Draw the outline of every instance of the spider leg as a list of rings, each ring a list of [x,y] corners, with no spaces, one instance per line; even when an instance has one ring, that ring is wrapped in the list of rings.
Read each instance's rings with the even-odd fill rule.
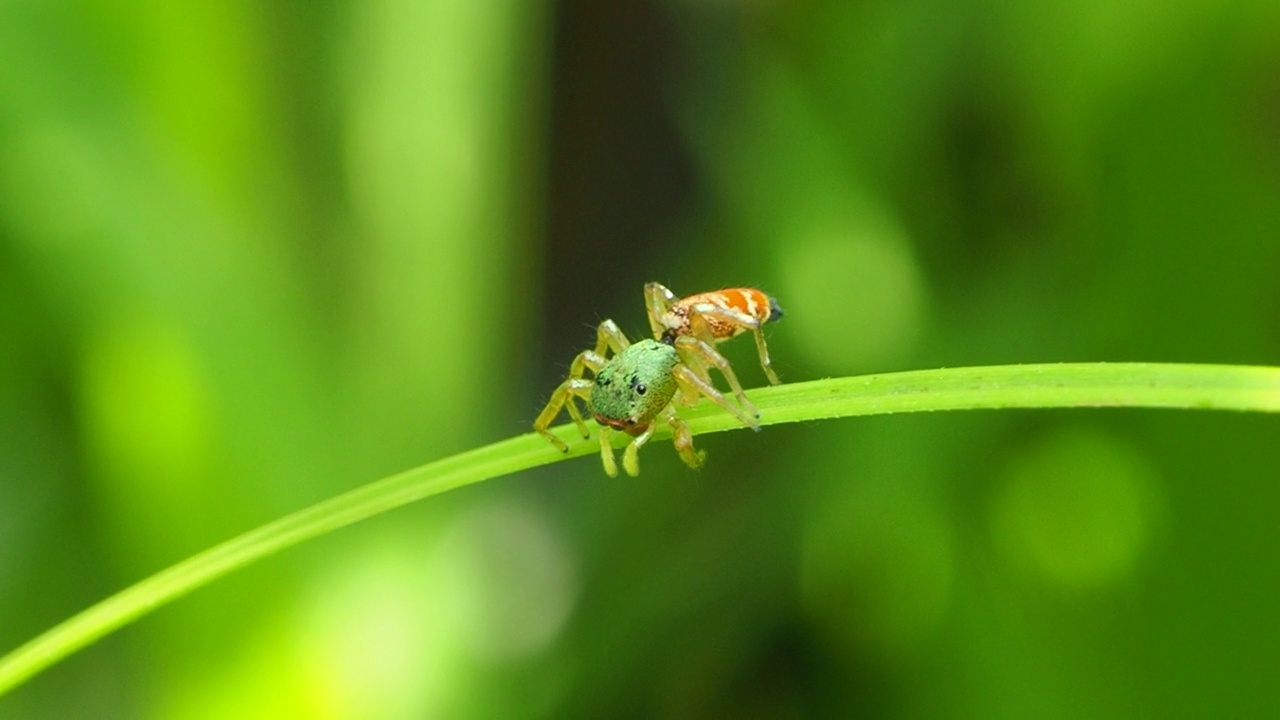
[[[568,377],[556,390],[533,424],[534,429],[564,453],[568,451],[568,444],[547,430],[562,409],[566,409],[584,438],[589,438],[589,429],[577,404],[578,400],[589,402],[594,382],[581,377],[587,369],[596,375],[607,363],[606,352],[611,350],[616,355],[631,344],[612,320],[605,320],[598,326],[596,345],[592,350],[586,350],[578,354],[571,363]]]
[[[591,391],[594,385],[593,381],[581,378],[570,377],[560,384],[553,393],[550,400],[535,420],[533,426],[535,430],[563,452],[568,452],[568,445],[562,440],[547,429],[563,408],[567,408],[570,416],[577,426],[584,439],[589,437],[589,430],[576,403],[576,398],[589,402]]]
[[[752,315],[729,307],[725,307],[711,303],[699,303],[690,308],[690,315],[695,314],[721,321],[743,329],[751,329],[760,326],[760,320]]]
[[[616,355],[629,347],[630,343],[626,337],[612,320],[605,320],[597,328],[597,340],[593,349],[584,351],[575,357],[570,366],[569,377],[574,378],[581,377],[585,368],[589,369],[596,374],[607,362],[607,350]]]
[[[687,350],[680,341],[686,339],[682,337],[677,339],[675,346],[679,354],[682,364],[708,385],[713,385],[710,375],[703,358],[697,353]],[[681,402],[686,405],[691,406],[697,403],[701,395],[697,387],[691,384],[678,384]]]
[[[646,283],[644,291],[648,318],[655,339],[660,339],[665,330],[660,318],[679,300],[669,289],[657,282]]]
[[[766,344],[761,327],[757,326],[754,330],[754,334],[761,365],[771,385],[777,385],[781,384],[779,378],[772,367]]]
[[[617,477],[617,467],[614,452],[610,440],[610,429],[605,426],[601,426],[599,434],[599,440],[601,448],[601,457],[605,472],[610,477]]]
[[[634,437],[631,443],[626,447],[623,457],[623,467],[629,476],[635,477],[639,475],[638,453],[639,449],[650,439],[654,431],[654,425],[650,424],[640,435]]]
[[[772,367],[760,321],[751,315],[728,308],[724,308],[709,304],[699,304],[690,310],[691,326],[695,336],[705,341],[718,342],[734,336],[741,332],[750,330],[754,336],[762,368],[771,384],[779,386],[780,380]],[[717,338],[712,325],[730,326],[734,330]]]
[[[673,433],[673,443],[676,450],[685,464],[692,468],[700,467],[706,453],[694,450],[693,445],[692,434],[687,426],[670,405],[663,413],[663,417],[672,429]]]
[[[757,420],[749,415],[741,408],[728,401],[712,384],[704,380],[689,368],[679,364],[672,373],[680,385],[691,385],[697,393],[703,395],[735,416],[740,422],[758,432],[760,428]]]
[[[597,342],[594,350],[597,355],[604,356],[606,347],[616,354],[629,347],[630,343],[625,335],[611,319],[605,319],[597,328]]]
[[[678,350],[682,350],[682,359],[686,360],[686,365],[695,365],[687,360],[698,358],[698,367],[693,367],[700,378],[711,384],[706,366],[712,365],[724,376],[742,407],[750,414],[759,417],[759,412],[748,399],[728,360],[709,343],[696,337],[683,336],[677,339],[676,346]]]

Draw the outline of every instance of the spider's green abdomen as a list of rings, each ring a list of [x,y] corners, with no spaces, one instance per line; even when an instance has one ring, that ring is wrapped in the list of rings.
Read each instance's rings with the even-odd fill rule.
[[[678,388],[673,372],[680,360],[676,350],[668,345],[647,338],[634,344],[612,358],[596,376],[590,399],[591,410],[598,423],[636,435],[644,431],[673,398]]]

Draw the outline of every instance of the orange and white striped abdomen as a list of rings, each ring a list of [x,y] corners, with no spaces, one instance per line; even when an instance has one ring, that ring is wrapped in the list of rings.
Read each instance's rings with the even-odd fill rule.
[[[756,326],[778,319],[782,313],[775,300],[756,288],[732,288],[697,294],[680,299],[662,316],[662,324],[670,336],[691,335],[691,315],[701,315],[716,342],[731,338]],[[755,322],[750,324],[735,320],[733,316],[749,318]]]

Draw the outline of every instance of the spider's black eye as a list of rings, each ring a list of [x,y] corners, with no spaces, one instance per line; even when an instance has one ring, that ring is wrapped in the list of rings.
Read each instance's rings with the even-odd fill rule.
[[[638,384],[635,388],[636,393],[640,395],[644,395],[647,391],[646,385],[642,384]]]

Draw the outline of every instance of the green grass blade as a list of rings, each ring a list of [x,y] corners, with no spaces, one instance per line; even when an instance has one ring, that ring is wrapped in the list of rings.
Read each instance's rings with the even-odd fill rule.
[[[1081,363],[943,369],[830,379],[758,389],[749,394],[762,413],[761,425],[879,414],[968,409],[1101,407],[1138,407],[1280,412],[1280,368],[1146,363]],[[303,541],[418,500],[481,481],[570,458],[598,453],[596,441],[582,441],[572,426],[561,426],[554,431],[569,442],[572,449],[563,455],[538,436],[531,433],[482,447],[379,480],[282,518],[195,555],[100,602],[0,658],[0,696],[82,647],[175,599],[230,572]],[[730,415],[708,403],[682,412],[695,434],[743,428]]]

